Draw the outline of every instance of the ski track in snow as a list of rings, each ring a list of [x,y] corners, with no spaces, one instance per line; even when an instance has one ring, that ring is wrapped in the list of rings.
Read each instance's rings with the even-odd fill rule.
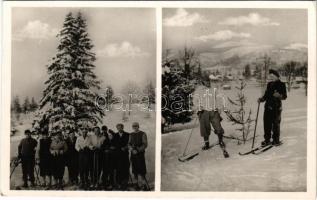
[[[259,155],[253,155],[239,156],[237,152],[244,152],[250,150],[251,140],[244,145],[237,145],[237,141],[224,138],[230,158],[225,159],[219,146],[214,147],[208,151],[200,152],[198,156],[186,162],[182,163],[176,159],[182,154],[190,129],[181,130],[168,134],[162,135],[162,144],[161,189],[164,191],[253,191],[257,192],[274,191],[306,191],[306,170],[307,118],[307,98],[302,90],[293,90],[288,96],[287,100],[283,102],[283,106],[281,128],[281,138],[283,145],[271,149]],[[187,152],[194,152],[200,149],[203,143],[197,127],[192,136]],[[263,113],[264,109],[263,103],[260,109],[255,146],[258,146],[263,139]],[[223,124],[226,135],[236,135],[231,123],[227,121],[226,117],[222,114],[224,118]],[[254,100],[249,106],[256,107],[256,97],[250,92],[247,97],[249,101]],[[212,132],[210,139],[211,143],[217,141],[217,137]]]

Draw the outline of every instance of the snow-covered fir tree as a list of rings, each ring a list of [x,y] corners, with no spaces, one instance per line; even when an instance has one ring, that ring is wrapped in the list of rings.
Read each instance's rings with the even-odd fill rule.
[[[48,118],[50,130],[73,131],[77,130],[78,127],[92,127],[98,123],[104,115],[104,112],[95,105],[95,101],[97,96],[96,92],[99,88],[99,82],[93,71],[95,67],[94,62],[96,60],[95,55],[92,51],[93,46],[87,32],[87,26],[86,21],[80,12],[79,12],[75,18],[72,13],[67,14],[62,29],[58,35],[60,41],[57,49],[58,51],[55,57],[54,56],[51,63],[47,66],[49,78],[45,83],[47,85],[40,103],[40,108],[44,110],[43,116],[43,120],[47,121]]]
[[[193,104],[191,93],[192,94],[196,88],[190,79],[189,73],[185,67],[179,64],[181,60],[177,59],[169,59],[168,50],[162,64],[162,73],[163,71],[162,78],[162,116],[167,124],[179,123],[183,123],[191,121],[192,115],[191,107]]]

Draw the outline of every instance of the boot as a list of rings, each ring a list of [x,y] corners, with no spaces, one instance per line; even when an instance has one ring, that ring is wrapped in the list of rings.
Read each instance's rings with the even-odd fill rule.
[[[205,144],[202,148],[202,150],[208,150],[210,148],[209,143],[210,142],[205,142]]]
[[[281,142],[279,141],[274,141],[273,140],[272,145],[277,146],[281,145]]]
[[[28,186],[28,185],[27,181],[24,181],[23,187],[27,188]]]
[[[268,145],[270,145],[270,141],[262,141],[261,144],[262,147],[264,147]]]
[[[33,181],[31,181],[31,187],[35,187],[35,182]]]

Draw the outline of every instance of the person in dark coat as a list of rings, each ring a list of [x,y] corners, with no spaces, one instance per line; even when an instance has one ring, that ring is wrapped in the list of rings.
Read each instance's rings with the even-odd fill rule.
[[[70,185],[71,184],[73,185],[78,183],[78,162],[78,152],[75,147],[76,142],[77,138],[74,132],[70,132],[68,137],[66,140],[66,144],[67,142],[68,149],[65,156],[66,160],[66,165],[68,169]]]
[[[86,189],[89,183],[88,177],[89,173],[89,147],[88,149],[89,143],[89,139],[87,133],[88,133],[88,129],[83,127],[83,128],[80,129],[80,135],[77,139],[75,144],[75,148],[78,152],[78,163],[80,178],[80,188],[85,189]]]
[[[273,140],[272,145],[280,145],[280,127],[282,107],[282,100],[285,100],[287,97],[286,87],[284,83],[280,81],[280,77],[277,71],[270,69],[269,72],[269,78],[273,81],[270,81],[267,85],[266,91],[262,97],[258,99],[258,102],[265,102],[264,118],[264,140],[261,144],[265,146],[271,143],[271,137]],[[273,131],[273,136],[272,134]]]
[[[101,149],[103,152],[103,172],[102,179],[104,188],[108,190],[112,190],[115,182],[115,178],[114,176],[115,172],[116,156],[116,150],[117,150],[116,146],[116,142],[114,134],[116,134],[110,129],[108,130],[107,126],[103,126],[102,128],[102,132],[105,137],[105,139],[101,147]]]
[[[31,137],[31,133],[30,130],[25,130],[25,138],[21,140],[21,141],[18,147],[18,156],[21,160],[22,164],[22,170],[24,185],[22,186],[27,187],[28,187],[28,179],[30,179],[32,187],[33,186],[35,185],[34,180],[35,182],[34,176],[35,156],[35,150],[37,145],[37,141]]]
[[[63,189],[63,179],[65,168],[65,154],[67,151],[67,145],[65,140],[64,140],[61,132],[58,132],[52,136],[52,141],[50,147],[50,152],[52,156],[52,161],[53,165],[52,168],[53,176],[56,182],[56,188],[59,189]]]
[[[117,170],[116,175],[116,179],[120,190],[126,190],[128,184],[129,176],[129,170],[130,166],[129,157],[129,148],[128,150],[129,135],[128,133],[124,131],[124,125],[122,124],[117,124],[116,127],[118,131],[115,135],[116,139],[117,147],[117,159],[116,168]]]
[[[225,143],[224,145],[223,138],[224,130],[221,125],[222,117],[221,117],[219,112],[216,108],[216,110],[209,111],[205,110],[201,107],[197,114],[198,116],[200,127],[200,133],[204,140],[204,145],[201,149],[206,150],[210,148],[209,139],[210,134],[211,130],[211,125],[213,126],[214,132],[218,137],[219,145],[222,147],[224,147]]]
[[[52,166],[52,156],[50,152],[51,139],[52,138],[48,137],[48,130],[46,129],[42,129],[40,135],[41,133],[41,138],[40,138],[37,150],[37,158],[39,162],[40,174],[40,175],[42,178],[43,183],[42,186],[46,187],[46,186],[50,187],[51,186]]]
[[[145,148],[146,150],[148,144],[147,140],[147,136],[145,132],[139,130],[139,123],[135,121],[132,125],[132,127],[134,131],[130,134],[129,141],[128,145],[131,152],[131,156],[132,172],[137,180],[137,184],[138,188],[145,190],[149,189],[148,187],[147,189],[146,179],[145,174],[146,176],[146,171],[145,152]]]

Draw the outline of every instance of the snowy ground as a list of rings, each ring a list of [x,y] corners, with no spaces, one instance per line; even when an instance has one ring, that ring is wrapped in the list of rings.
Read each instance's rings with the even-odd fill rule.
[[[251,148],[251,140],[245,144],[238,145],[236,140],[224,139],[231,158],[225,159],[219,146],[216,146],[208,151],[202,152],[195,158],[187,162],[179,162],[178,157],[182,154],[190,129],[187,129],[162,135],[162,156],[161,179],[161,189],[164,191],[259,191],[306,191],[306,154],[307,132],[306,124],[307,122],[307,99],[303,88],[299,89],[293,89],[288,95],[288,99],[283,102],[283,107],[281,127],[281,139],[284,144],[279,147],[275,147],[260,155],[255,155],[239,156],[237,152],[245,152]],[[255,86],[255,84],[250,84],[246,89],[246,93],[248,105],[252,110],[254,119],[257,105],[256,100],[260,95],[260,88]],[[202,143],[202,139],[199,134],[199,128],[196,127],[189,145],[188,152],[194,152],[200,150]],[[264,105],[262,104],[260,109],[259,120],[257,128],[256,146],[258,146],[263,139],[263,113]],[[225,131],[225,135],[231,135],[238,136],[232,125],[227,119],[224,113],[221,114],[224,119],[223,124]],[[223,91],[226,95],[233,97],[236,93],[233,88],[232,90]],[[216,137],[213,133],[210,139],[212,144],[217,141]],[[200,86],[195,92],[203,94],[204,88]]]
[[[145,155],[146,159],[147,171],[147,178],[150,186],[154,191],[155,175],[155,112],[144,112],[135,107],[133,107],[131,114],[128,118],[128,122],[122,122],[122,112],[116,111],[112,111],[106,112],[106,116],[104,118],[103,125],[109,126],[107,127],[116,131],[115,125],[118,123],[123,123],[125,127],[125,131],[132,132],[132,122],[140,122],[140,130],[141,130],[147,133],[148,141],[148,147]],[[17,147],[20,140],[24,137],[23,134],[25,129],[31,128],[32,114],[25,116],[21,116],[21,120],[19,122],[15,122],[18,132],[10,138],[10,154],[11,158],[17,155]],[[11,188],[15,188],[15,186],[21,186],[23,182],[22,181],[22,174],[21,165],[19,165],[14,172],[10,181]],[[65,170],[65,174],[64,178],[67,184],[68,180],[67,170]],[[70,189],[68,190],[77,189],[75,188],[65,187],[65,190]],[[41,189],[40,187],[36,189]]]

